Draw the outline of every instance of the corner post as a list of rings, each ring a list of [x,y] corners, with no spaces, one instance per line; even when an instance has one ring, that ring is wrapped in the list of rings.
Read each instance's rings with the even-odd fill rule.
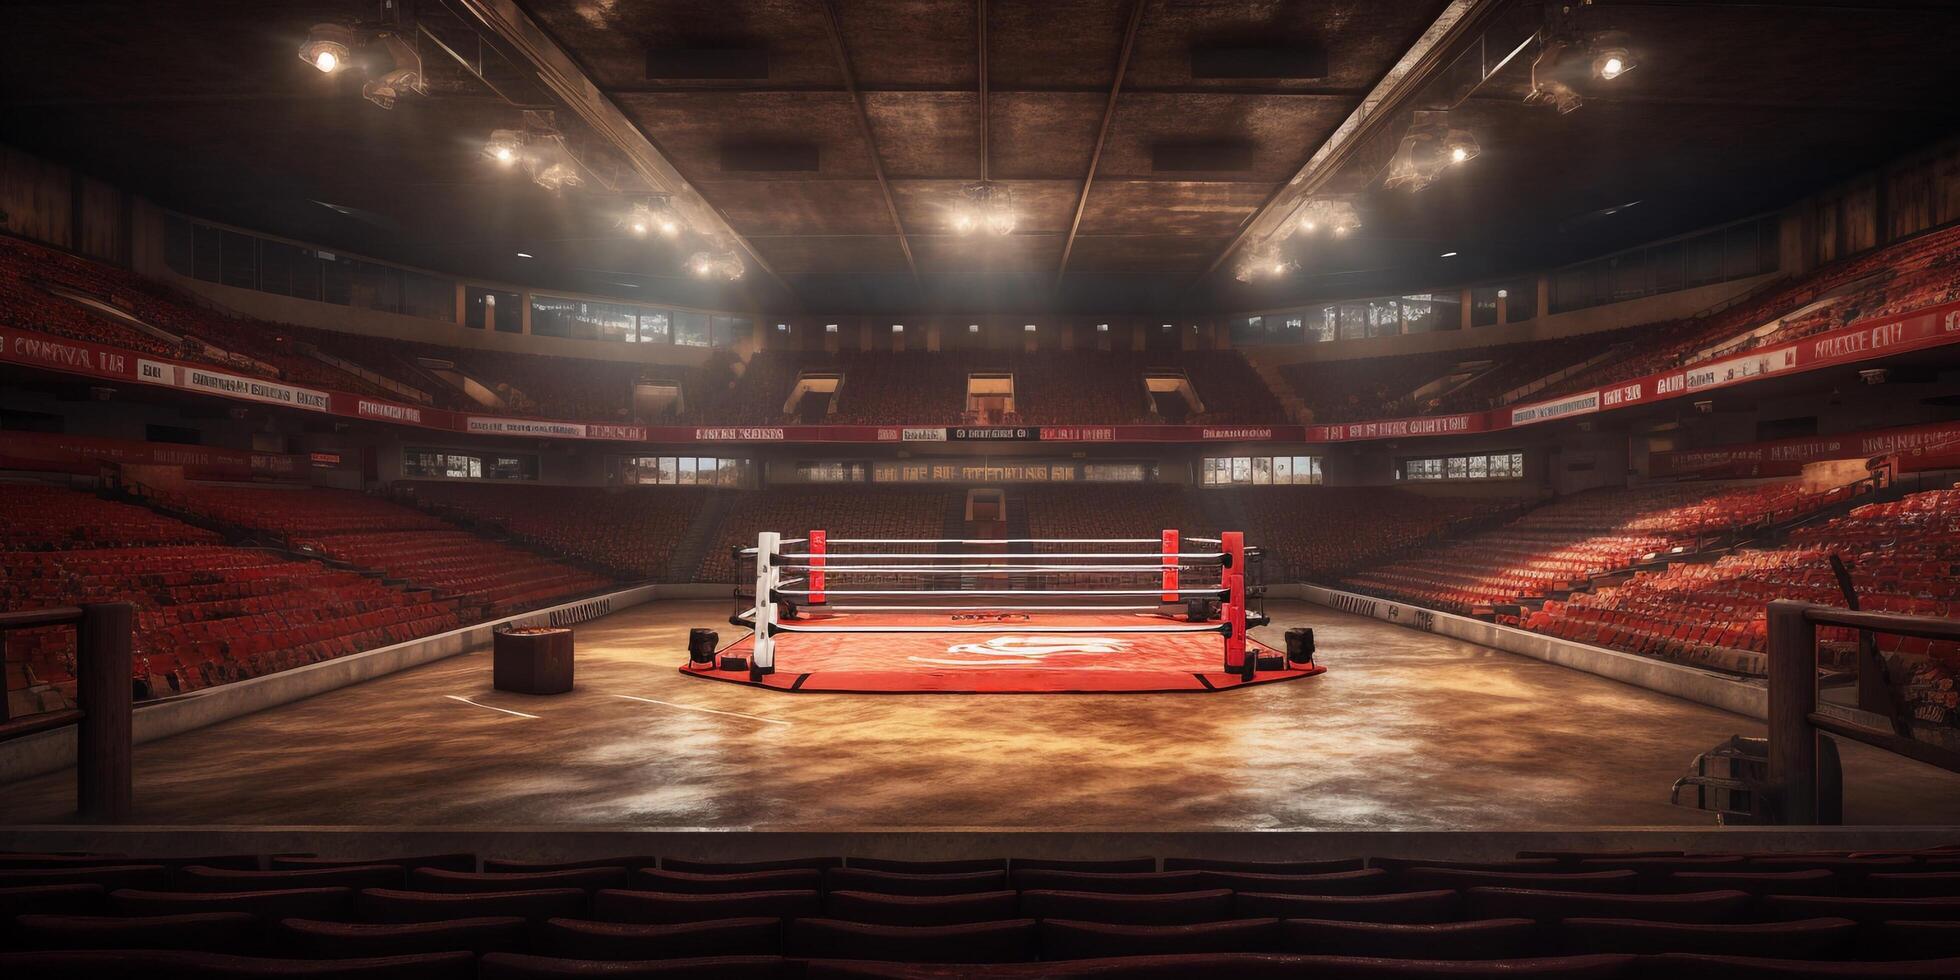
[[[89,822],[123,822],[129,818],[132,801],[133,706],[131,645],[134,607],[126,602],[86,604],[76,630],[78,698],[83,714],[77,730],[77,796],[79,817]]]
[[[1228,631],[1224,641],[1226,672],[1250,679],[1254,673],[1256,660],[1248,657],[1246,630],[1245,554],[1242,531],[1226,531],[1221,533],[1221,551],[1225,555],[1222,582],[1227,592],[1223,610],[1224,623]]]
[[[1768,603],[1768,706],[1769,778],[1778,793],[1779,823],[1812,826],[1818,818],[1818,734],[1809,717],[1816,711],[1816,626],[1806,615],[1808,604],[1792,600],[1778,600]]]
[[[779,532],[764,531],[758,534],[756,561],[756,606],[754,619],[755,639],[751,662],[751,675],[755,677],[774,672],[775,663],[775,642],[772,629],[778,622],[777,607],[774,594],[781,578],[774,562],[782,538]]]

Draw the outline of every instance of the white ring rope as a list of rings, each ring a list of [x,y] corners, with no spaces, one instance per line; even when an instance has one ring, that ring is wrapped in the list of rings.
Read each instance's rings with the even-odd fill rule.
[[[855,590],[839,590],[777,589],[773,591],[783,595],[874,596],[1028,595],[1066,597],[1119,596],[1157,596],[1175,594],[1190,594],[1216,597],[1227,591],[1222,585],[1205,588],[1147,589],[1137,590],[1080,590],[1058,589],[1030,590],[1000,589]]]
[[[1113,538],[1079,539],[1062,538],[1046,539],[1007,539],[1003,538],[981,539],[869,539],[827,538],[827,544],[1014,544],[1160,544],[1161,538]],[[796,543],[787,540],[782,543]]]
[[[1214,566],[1138,564],[1106,565],[983,565],[956,566],[952,565],[846,565],[842,566],[803,564],[775,566],[782,570],[814,571],[830,573],[863,572],[873,573],[912,572],[942,574],[985,574],[1031,572],[1130,572],[1159,574],[1166,571],[1210,571]]]
[[[905,611],[964,612],[1044,612],[1063,611],[1086,612],[1126,612],[1159,611],[1161,607],[1157,605],[1097,605],[1061,606],[996,604],[998,605],[853,605],[827,606],[829,610],[839,612]]]
[[[874,633],[1002,633],[1015,634],[1048,633],[1096,634],[1113,633],[1187,634],[1222,633],[1226,627],[1222,624],[1205,626],[1021,626],[1006,624],[971,626],[901,626],[801,627],[786,623],[778,623],[771,626],[772,632],[783,633],[823,634]]]
[[[956,553],[865,553],[861,554],[811,553],[780,553],[776,558],[799,561],[818,559],[829,561],[858,558],[873,559],[965,560],[996,557],[1039,559],[1154,559],[1158,560],[1179,559],[1218,560],[1225,557],[1224,553],[1201,552],[1197,553],[1175,552],[1128,553],[1050,553],[988,554]]]

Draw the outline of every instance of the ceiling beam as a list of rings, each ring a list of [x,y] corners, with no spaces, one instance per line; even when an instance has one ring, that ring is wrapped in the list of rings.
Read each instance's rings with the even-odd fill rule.
[[[538,80],[601,139],[613,146],[650,185],[670,194],[678,208],[709,226],[699,230],[732,243],[784,293],[795,296],[790,286],[708,200],[684,178],[678,169],[585,73],[576,60],[513,0],[452,0],[479,22],[537,73]]]
[[[853,108],[858,127],[865,142],[869,158],[908,269],[914,281],[918,281],[918,269],[873,132],[862,93],[858,90],[851,61],[844,42],[841,24],[834,0],[819,0],[824,16],[826,32]]]
[[[1057,285],[1066,273],[1090,192],[1111,127],[1118,97],[1120,93],[1143,14],[1144,0],[1133,0],[1131,11],[1093,149],[1088,163],[1056,273]]]
[[[1478,31],[1486,21],[1507,5],[1507,0],[1452,0],[1290,180],[1281,186],[1258,210],[1246,218],[1230,241],[1190,285],[1195,287],[1206,280],[1245,243],[1273,236],[1302,204],[1335,176],[1346,161],[1416,98],[1426,85],[1449,67],[1458,45]]]

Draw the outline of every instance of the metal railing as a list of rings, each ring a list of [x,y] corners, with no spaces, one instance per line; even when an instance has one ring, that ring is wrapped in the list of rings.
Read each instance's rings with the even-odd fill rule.
[[[77,730],[77,796],[79,817],[87,821],[114,822],[128,819],[132,798],[132,656],[133,606],[125,601],[0,613],[0,639],[13,630],[69,625],[76,629],[77,709],[9,719],[4,698],[0,698],[0,741],[74,724]],[[0,643],[0,673],[4,672],[4,643]]]
[[[1897,709],[1878,713],[1865,704],[1856,709],[1819,705],[1817,631],[1820,625],[1938,640],[1960,641],[1960,620],[1923,616],[1849,610],[1779,599],[1768,604],[1768,697],[1769,781],[1776,791],[1780,823],[1812,825],[1835,808],[1819,801],[1819,739],[1822,734],[1860,742],[1953,772],[1960,772],[1960,752],[1912,737]]]

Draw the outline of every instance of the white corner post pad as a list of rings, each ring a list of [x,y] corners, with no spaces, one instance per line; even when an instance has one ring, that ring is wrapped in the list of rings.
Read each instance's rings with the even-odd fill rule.
[[[780,546],[780,532],[763,531],[758,536],[756,559],[755,611],[753,626],[755,633],[751,667],[756,674],[774,672],[775,642],[771,631],[777,620],[777,606],[772,596],[780,581],[780,573],[776,568],[773,560]]]

